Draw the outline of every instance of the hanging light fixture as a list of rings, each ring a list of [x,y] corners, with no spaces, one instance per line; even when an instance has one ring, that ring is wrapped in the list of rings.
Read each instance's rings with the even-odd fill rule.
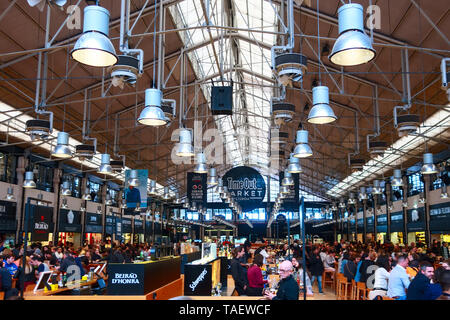
[[[208,177],[207,184],[211,186],[215,186],[218,185],[218,179],[216,175],[216,169],[214,168],[210,168]]]
[[[183,205],[183,208],[188,209],[189,209],[190,206],[189,201],[187,198]]]
[[[161,108],[162,93],[161,90],[154,88],[150,88],[145,90],[145,107],[140,114],[137,120],[140,124],[151,126],[159,126],[166,125],[169,120],[164,114]]]
[[[391,182],[391,185],[395,187],[398,187],[403,186],[403,182],[401,170],[399,169],[394,169],[393,174],[393,178]]]
[[[196,211],[197,209],[196,204],[197,203],[193,202],[190,208],[191,211]]]
[[[287,167],[287,170],[291,173],[301,173],[302,171],[302,169],[300,165],[300,159],[296,157],[295,158],[293,153],[290,154],[288,169]]]
[[[27,171],[25,174],[25,179],[23,185],[24,188],[36,188],[36,183],[34,181],[34,176],[33,171]]]
[[[179,131],[179,142],[177,146],[176,153],[177,157],[189,157],[194,156],[194,150],[192,144],[192,134],[190,130],[182,128],[180,128]]]
[[[218,178],[218,184],[216,189],[216,193],[220,194],[219,195],[220,197],[220,195],[223,191],[223,180],[220,178]]]
[[[91,201],[92,200],[89,188],[86,187],[85,189],[85,193],[82,196],[82,200],[89,201]]]
[[[136,203],[136,208],[135,206],[134,212],[140,212],[140,203]]]
[[[72,154],[70,149],[68,145],[69,137],[68,133],[64,132],[59,132],[57,136],[57,144],[55,148],[51,154],[53,157],[62,158],[68,158],[72,157]]]
[[[360,187],[359,199],[362,200],[363,200],[367,199],[366,188],[364,187]]]
[[[163,198],[164,200],[168,200],[170,199],[169,188],[170,187],[164,187],[164,191]]]
[[[179,192],[175,192],[175,204],[180,204],[182,203],[182,199],[180,197]]]
[[[206,157],[204,153],[202,152],[196,154],[196,165],[193,171],[193,172],[198,173],[207,173],[208,169],[207,168],[206,161]]]
[[[7,191],[7,195],[5,196],[5,200],[12,201],[16,200],[15,199],[13,191],[13,188],[12,187],[8,187]]]
[[[42,201],[43,199],[43,194],[41,193],[39,193],[37,197],[38,198],[37,205],[41,205],[40,206],[44,205],[44,202]]]
[[[132,170],[131,169],[130,174],[128,181],[129,186],[137,187],[139,186],[138,171],[136,170]]]
[[[109,193],[107,193],[106,196],[105,201],[105,205],[109,206],[112,205],[112,201],[111,197]]]
[[[76,43],[71,53],[73,59],[83,64],[95,67],[106,67],[114,65],[118,60],[115,50],[113,45],[108,37],[109,33],[109,19],[110,15],[108,10],[97,5],[90,5],[84,8],[84,14],[83,33]]]
[[[86,211],[86,207],[82,204],[80,207],[80,212],[85,212]]]
[[[348,205],[349,204],[353,204],[353,206],[356,202],[356,200],[354,196],[354,193],[349,193]]]
[[[307,121],[314,124],[323,124],[330,123],[336,120],[337,118],[329,104],[329,90],[327,86],[317,86],[312,88],[313,100],[313,108],[310,110]]]
[[[153,195],[153,196],[157,194],[156,183],[156,181],[154,180],[150,180],[150,184],[149,195]]]
[[[447,199],[448,197],[447,189],[447,185],[444,183],[442,183],[440,198],[441,196],[441,199]]]
[[[63,198],[62,200],[61,207],[63,209],[68,209],[67,198]]]
[[[71,190],[70,189],[70,185],[69,181],[64,181],[62,185],[62,189],[61,194],[64,196],[71,196],[72,194]]]
[[[434,165],[433,160],[433,154],[431,153],[425,153],[423,156],[423,165],[421,169],[421,173],[424,174],[434,174],[438,172],[437,167]]]
[[[297,132],[296,141],[297,145],[294,150],[293,155],[294,157],[301,158],[312,156],[313,153],[312,150],[308,144],[308,131],[304,130],[298,130]]]
[[[102,214],[101,206],[98,206],[96,212],[98,214]]]
[[[345,203],[343,198],[340,199],[339,208],[341,208],[342,209],[346,207]]]
[[[110,155],[108,154],[102,154],[101,157],[101,164],[97,172],[101,174],[109,174],[113,172],[112,168],[110,164]]]
[[[122,201],[120,207],[122,209],[126,209],[127,208],[127,204],[126,199],[122,199]]]
[[[341,6],[338,10],[338,16],[339,36],[334,45],[331,53],[328,59],[333,63],[342,66],[354,66],[366,63],[374,59],[376,52],[373,48],[371,40],[364,32],[364,17],[363,8],[360,4],[352,3]]]
[[[372,194],[381,194],[382,192],[381,186],[380,185],[380,181],[378,180],[374,180],[373,183]]]
[[[289,186],[294,185],[294,181],[292,177],[292,174],[286,169],[285,168],[284,174],[284,178],[282,180],[282,186]]]
[[[288,187],[283,185],[282,185],[280,189],[280,193],[284,194],[288,194],[290,191]]]

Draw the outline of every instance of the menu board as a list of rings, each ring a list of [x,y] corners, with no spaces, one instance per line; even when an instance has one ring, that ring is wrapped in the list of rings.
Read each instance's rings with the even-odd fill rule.
[[[187,175],[187,196],[190,204],[194,202],[198,205],[198,204],[202,204],[207,202],[207,174],[203,174],[188,172]]]
[[[429,206],[430,212],[430,230],[436,232],[446,232],[450,231],[450,202],[443,203]]]

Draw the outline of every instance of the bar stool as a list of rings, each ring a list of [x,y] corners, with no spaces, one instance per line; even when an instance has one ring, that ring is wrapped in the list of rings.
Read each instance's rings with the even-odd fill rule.
[[[357,300],[356,297],[356,283],[354,279],[352,279],[351,282],[351,289],[350,300]]]
[[[334,276],[334,271],[326,271],[326,269],[323,273],[322,278],[322,291],[326,286],[328,283],[332,289],[334,285],[334,279],[333,274]],[[327,278],[327,273],[330,276],[328,277]]]
[[[351,282],[349,282],[348,283],[347,278],[345,278],[343,274],[338,274],[338,300],[348,300],[350,297],[349,292],[351,289]]]
[[[357,282],[356,285],[356,300],[367,300],[367,291],[366,284],[363,282]]]

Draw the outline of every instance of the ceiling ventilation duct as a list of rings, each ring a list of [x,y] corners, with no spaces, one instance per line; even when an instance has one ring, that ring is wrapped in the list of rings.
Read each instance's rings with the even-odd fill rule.
[[[111,75],[112,81],[112,85],[115,87],[119,87],[124,90],[124,85],[127,84],[132,87],[136,84],[137,80],[141,75],[139,67],[140,63],[139,59],[135,57],[127,55],[118,55],[118,59],[117,63],[109,68],[109,71]]]
[[[365,163],[365,160],[360,158],[352,158],[350,159],[349,160],[349,165],[352,172],[357,172],[362,170]]]
[[[272,116],[273,114],[275,124],[279,127],[280,126],[291,121],[292,121],[293,118],[295,113],[295,105],[291,104],[292,103],[278,102],[272,102],[271,106],[272,108]]]
[[[386,142],[384,141],[369,141],[368,144],[368,151],[373,155],[383,155],[388,146]]]
[[[82,161],[87,160],[91,160],[95,154],[96,152],[96,150],[95,145],[82,144],[75,146],[75,155]]]
[[[411,135],[416,133],[419,127],[420,123],[420,119],[419,115],[415,114],[409,114],[397,115],[397,109],[401,109],[405,110],[409,108],[408,106],[396,106],[394,109],[394,126],[397,130],[400,137]]]

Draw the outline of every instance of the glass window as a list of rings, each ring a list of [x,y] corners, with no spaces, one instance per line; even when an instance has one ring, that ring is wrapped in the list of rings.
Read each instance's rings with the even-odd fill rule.
[[[92,181],[88,181],[88,187],[91,194],[92,200],[93,201],[99,203],[103,202],[102,201],[101,189],[101,185],[98,183]]]
[[[403,198],[403,187],[395,186],[393,186],[392,189],[392,193],[393,201],[402,200]]]
[[[53,192],[53,178],[54,170],[52,167],[48,167],[41,164],[32,164],[33,170],[35,173],[37,170],[36,187],[37,189],[49,192]]]
[[[430,190],[436,190],[442,187],[442,180],[439,176],[438,178],[434,180],[430,186]]]
[[[111,197],[112,202],[112,206],[118,207],[119,194],[119,190],[118,190],[111,188],[108,185],[108,189],[107,191]]]
[[[0,181],[2,181],[10,183],[17,183],[16,175],[17,157],[9,154],[0,152]]]
[[[421,174],[419,172],[408,176],[408,196],[411,196],[416,195],[424,191],[424,184],[422,180]]]
[[[68,181],[69,183],[69,188],[71,191],[71,196],[74,197],[81,198],[81,178],[70,174],[63,174],[61,182],[61,186],[63,182]]]

